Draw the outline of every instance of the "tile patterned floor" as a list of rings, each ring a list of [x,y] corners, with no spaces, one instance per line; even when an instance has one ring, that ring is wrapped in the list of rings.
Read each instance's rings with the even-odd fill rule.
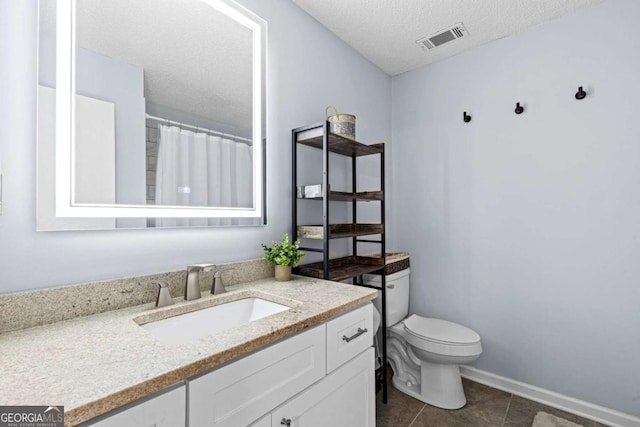
[[[599,423],[532,401],[474,382],[463,379],[463,383],[467,399],[467,405],[459,410],[445,410],[431,406],[398,391],[389,383],[388,397],[389,403],[385,406],[381,400],[382,393],[378,393],[376,409],[377,427],[530,427],[537,412],[542,411],[555,415],[586,427],[607,427]]]

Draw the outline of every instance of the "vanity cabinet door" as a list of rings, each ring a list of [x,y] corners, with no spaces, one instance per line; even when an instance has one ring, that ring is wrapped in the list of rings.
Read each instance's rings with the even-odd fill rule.
[[[189,392],[188,410],[190,427],[228,426],[232,427],[248,425],[325,376],[326,363],[325,340],[325,325],[321,325],[266,348],[188,382]]]
[[[82,426],[103,427],[186,427],[186,387],[184,385],[164,393],[123,410],[96,422],[88,422]]]
[[[285,426],[294,427],[375,427],[375,421],[374,349],[370,348],[339,368],[319,382],[303,392],[272,412],[271,421],[271,427],[281,427]]]
[[[267,415],[263,417],[249,426],[250,427],[271,427],[271,414],[267,414]]]

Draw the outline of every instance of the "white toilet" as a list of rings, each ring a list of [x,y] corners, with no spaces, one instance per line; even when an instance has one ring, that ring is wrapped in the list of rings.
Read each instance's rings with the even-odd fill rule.
[[[461,325],[443,320],[422,317],[414,314],[407,317],[409,306],[410,269],[406,269],[387,276],[386,282],[387,326],[387,358],[394,372],[393,385],[399,390],[428,404],[446,409],[457,409],[463,407],[466,403],[458,365],[475,361],[482,352],[480,337],[475,331]],[[381,276],[367,275],[363,278],[366,283],[380,288]],[[381,296],[373,302],[381,313]]]

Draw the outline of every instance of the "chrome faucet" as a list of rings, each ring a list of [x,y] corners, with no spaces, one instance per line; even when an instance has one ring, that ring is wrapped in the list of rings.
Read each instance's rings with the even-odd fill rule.
[[[198,264],[196,265],[192,265],[187,267],[187,275],[186,279],[184,299],[187,300],[193,300],[201,298],[200,283],[199,285],[200,272],[213,270],[216,267],[212,264]]]
[[[171,296],[168,283],[164,281],[153,281],[149,284],[154,284],[159,286],[158,293],[156,300],[155,306],[159,308],[167,306],[174,304],[173,298]]]
[[[220,294],[227,292],[222,279],[222,274],[227,271],[236,270],[233,268],[223,268],[225,269],[220,269],[215,272],[214,276],[211,290],[211,294],[215,295]]]

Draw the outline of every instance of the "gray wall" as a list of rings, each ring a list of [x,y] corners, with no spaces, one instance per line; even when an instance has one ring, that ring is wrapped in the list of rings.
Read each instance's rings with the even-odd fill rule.
[[[639,124],[640,79],[640,2],[633,0],[611,0],[597,6],[393,79],[393,160],[391,168],[395,205],[393,209],[394,246],[409,251],[412,259],[411,309],[416,313],[453,320],[472,327],[482,336],[484,352],[475,366],[500,375],[632,414],[640,416],[640,282],[640,128]],[[584,85],[590,95],[580,102],[573,97],[578,85]],[[517,101],[524,103],[527,111],[518,117],[513,111]],[[468,125],[462,121],[463,110],[474,118]]]
[[[290,228],[290,128],[322,120],[325,106],[330,103],[358,115],[359,135],[364,141],[372,142],[390,139],[391,79],[290,2],[278,0],[243,0],[242,3],[266,19],[269,25],[268,92],[268,225],[264,227],[63,232],[35,233],[36,115],[37,2],[33,0],[18,1],[0,0],[0,64],[12,64],[2,67],[0,114],[6,124],[0,128],[0,156],[4,173],[4,215],[0,217],[0,293],[181,269],[191,263],[206,262],[220,263],[262,256],[261,243],[277,239]]]

